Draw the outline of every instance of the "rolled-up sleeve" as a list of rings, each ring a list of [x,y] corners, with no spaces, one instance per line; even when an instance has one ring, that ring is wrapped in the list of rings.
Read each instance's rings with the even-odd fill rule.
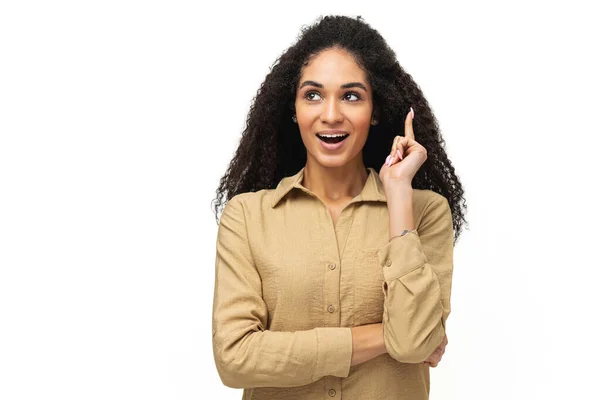
[[[384,280],[382,287],[384,294],[384,307],[383,318],[384,342],[389,355],[398,361],[408,363],[418,363],[426,360],[441,343],[445,334],[446,321],[450,313],[450,298],[453,267],[454,235],[451,210],[447,200],[439,194],[426,207],[416,231],[393,239],[378,251],[379,262],[383,272]]]
[[[350,370],[352,351],[351,327],[319,327],[309,330],[286,332],[267,330],[268,310],[262,296],[261,277],[253,261],[246,230],[244,204],[238,195],[228,201],[221,216],[217,237],[215,277],[212,324],[213,352],[217,370],[222,381],[226,386],[235,388],[270,387],[291,387],[309,384],[327,375],[347,377]]]

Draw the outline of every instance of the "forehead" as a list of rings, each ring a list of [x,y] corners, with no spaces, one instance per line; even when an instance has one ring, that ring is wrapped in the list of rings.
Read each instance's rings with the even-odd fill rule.
[[[329,49],[323,51],[311,59],[305,67],[304,65],[301,75],[300,83],[304,80],[308,79],[316,81],[326,86],[334,86],[338,87],[342,84],[351,81],[358,81],[364,83],[367,87],[366,74],[350,54],[342,50],[336,49]]]

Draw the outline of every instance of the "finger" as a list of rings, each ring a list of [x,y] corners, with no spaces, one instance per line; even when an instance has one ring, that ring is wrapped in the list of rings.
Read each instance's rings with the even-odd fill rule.
[[[407,139],[404,137],[400,136],[400,138],[396,144],[396,153],[399,157],[400,160],[403,160],[405,155],[405,146],[407,143]]]
[[[411,110],[407,115],[405,119],[405,132],[404,136],[413,140],[415,140],[415,137],[413,129],[413,119],[414,111],[411,106]]]
[[[393,141],[391,150],[387,157],[386,156],[385,165],[390,166],[392,161],[393,161],[393,157],[392,157],[395,144],[397,140],[397,137],[395,137]]]
[[[393,157],[393,156],[397,155],[396,152],[399,140],[401,139],[401,136],[397,135],[394,139],[393,142],[390,155]]]
[[[395,156],[395,160],[403,160],[406,154],[406,152],[405,148],[408,142],[408,141],[405,137],[401,136],[397,136],[395,140],[393,145],[392,152],[393,156]]]
[[[433,353],[441,351],[443,355],[443,353],[445,350],[446,345],[447,341],[446,337],[445,335],[442,341],[439,345]]]
[[[406,158],[407,156],[416,151],[422,151],[426,154],[426,150],[421,150],[425,148],[413,139],[408,137],[401,136],[396,145],[397,148],[401,151],[402,159]]]
[[[398,142],[402,137],[398,135],[394,138],[390,154],[388,157],[388,166],[392,165],[396,162],[399,157],[397,153],[397,148]]]
[[[425,361],[430,361],[434,360],[438,358],[443,354],[441,346],[438,346],[434,351]]]

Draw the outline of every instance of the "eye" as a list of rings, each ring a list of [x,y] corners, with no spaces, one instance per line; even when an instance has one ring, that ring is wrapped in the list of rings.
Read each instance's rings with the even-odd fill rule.
[[[311,98],[309,96],[314,94],[315,95],[319,95],[318,92],[312,91],[308,91],[310,92],[305,93],[304,98],[305,98],[312,101],[314,98],[315,97]]]
[[[351,102],[355,102],[361,99],[361,97],[358,93],[354,92],[347,92],[344,96],[354,96],[358,99],[354,100],[348,100]]]
[[[362,98],[358,93],[354,92],[348,92],[344,94],[344,99],[350,102],[355,102],[361,100]],[[315,99],[315,97],[310,96],[315,95],[321,97],[319,93],[315,91],[309,91],[305,93],[304,98],[310,101],[316,100]],[[352,99],[348,97],[353,96],[356,98]]]

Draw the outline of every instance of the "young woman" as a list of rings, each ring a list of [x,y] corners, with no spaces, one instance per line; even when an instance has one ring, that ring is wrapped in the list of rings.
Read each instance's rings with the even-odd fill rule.
[[[229,387],[244,388],[243,399],[427,399],[429,395],[429,368],[437,366],[448,342],[445,325],[449,314],[454,245],[464,219],[460,202],[464,203],[462,187],[446,154],[435,117],[417,84],[402,68],[382,37],[359,17],[326,16],[304,29],[298,41],[279,58],[256,95],[238,148],[217,190],[217,214],[225,191],[228,198],[220,219],[216,249],[216,267],[212,325],[214,358],[220,378]]]

